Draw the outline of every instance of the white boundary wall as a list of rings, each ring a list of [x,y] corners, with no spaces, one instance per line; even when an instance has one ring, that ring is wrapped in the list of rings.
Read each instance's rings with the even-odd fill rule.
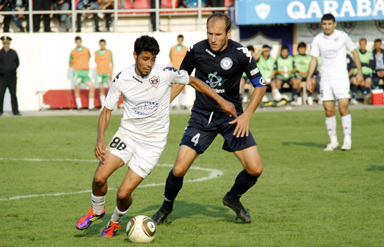
[[[81,36],[84,46],[90,49],[91,54],[90,69],[90,75],[94,82],[96,66],[94,60],[94,52],[99,49],[98,41],[104,38],[107,42],[107,48],[112,50],[115,64],[113,74],[115,75],[126,67],[134,63],[133,54],[134,42],[137,38],[147,33],[89,33],[85,34],[51,33],[25,34],[19,34],[15,33],[10,35],[13,40],[11,44],[11,48],[17,51],[20,61],[20,65],[17,71],[18,76],[17,93],[20,111],[34,111],[40,109],[39,96],[37,92],[52,89],[73,89],[72,78],[72,70],[69,66],[69,56],[71,51],[75,46],[74,39],[77,35]],[[172,46],[176,45],[177,35],[183,34],[185,38],[184,45],[189,46],[201,40],[206,38],[206,31],[197,31],[195,32],[157,32],[148,34],[158,40],[160,47],[160,52],[157,58],[157,63],[165,66],[170,65],[169,55],[169,51]],[[187,105],[192,106],[194,99],[194,89],[189,86],[187,88]],[[4,101],[4,111],[11,111],[8,91]]]

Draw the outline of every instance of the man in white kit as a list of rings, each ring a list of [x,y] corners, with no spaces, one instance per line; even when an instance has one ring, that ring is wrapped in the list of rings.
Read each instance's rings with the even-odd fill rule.
[[[334,98],[339,102],[339,109],[341,116],[341,120],[344,132],[344,142],[341,150],[351,150],[352,146],[351,135],[351,116],[348,111],[349,93],[350,88],[346,60],[346,49],[350,50],[353,55],[354,61],[358,70],[356,78],[359,82],[363,81],[363,75],[360,60],[355,46],[353,42],[347,34],[341,31],[335,29],[337,24],[332,14],[325,14],[320,21],[324,32],[317,35],[313,40],[311,50],[311,59],[307,76],[306,84],[308,91],[312,93],[311,78],[316,66],[316,59],[321,54],[322,64],[320,70],[321,75],[320,88],[320,98],[323,102],[326,115],[326,119],[325,123],[330,137],[330,142],[324,150],[327,151],[332,151],[339,148],[336,132],[336,128],[335,105]]]
[[[165,146],[169,127],[169,110],[170,102],[178,95],[171,90],[171,84],[175,83],[193,86],[197,90],[213,98],[228,115],[237,117],[235,106],[218,95],[206,84],[198,79],[189,76],[187,72],[170,67],[165,68],[155,64],[156,56],[159,52],[159,45],[153,37],[142,36],[135,41],[134,54],[135,64],[125,69],[116,76],[111,86],[105,102],[105,106],[100,115],[98,129],[98,136],[94,154],[100,161],[93,178],[92,189],[92,208],[77,221],[76,228],[80,230],[86,229],[96,220],[102,218],[105,214],[105,198],[107,191],[107,179],[113,172],[128,162],[129,169],[117,192],[117,205],[109,223],[101,233],[100,237],[113,237],[120,228],[119,224],[132,202],[131,194],[135,189],[152,170],[157,163]],[[104,138],[110,119],[111,114],[122,94],[124,98],[124,113],[120,127],[107,147]]]

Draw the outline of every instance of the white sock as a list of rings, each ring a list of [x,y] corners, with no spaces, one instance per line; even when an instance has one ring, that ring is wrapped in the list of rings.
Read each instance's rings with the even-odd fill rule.
[[[338,143],[337,139],[336,130],[336,117],[334,116],[332,117],[326,117],[325,123],[328,131],[329,137],[330,135],[330,140],[332,144]]]
[[[81,98],[79,97],[77,98],[75,98],[76,104],[78,109],[82,108]]]
[[[278,101],[282,100],[281,99],[281,92],[280,94],[279,89],[272,89],[273,99],[273,100]]]
[[[344,142],[348,142],[351,143],[351,124],[352,120],[351,119],[351,115],[349,114],[345,116],[343,116],[342,115],[341,120],[344,133]]]
[[[92,197],[93,212],[97,215],[101,215],[104,210],[105,201],[106,197],[105,195],[103,196],[94,196],[92,193],[91,199]]]
[[[117,207],[117,205],[115,209],[115,210],[111,218],[111,221],[115,223],[120,223],[124,215],[127,213],[128,209],[124,212],[121,212]]]
[[[185,94],[181,93],[179,95],[179,105],[181,106],[185,106]]]
[[[95,108],[94,103],[94,98],[89,98],[88,110],[89,109],[94,109]]]
[[[101,95],[100,97],[101,107],[102,109],[104,107],[105,99],[105,95]]]

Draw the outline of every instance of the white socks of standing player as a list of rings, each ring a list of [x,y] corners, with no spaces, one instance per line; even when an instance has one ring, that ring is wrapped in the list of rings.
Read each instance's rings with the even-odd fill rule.
[[[105,95],[100,95],[100,99],[101,107],[102,109],[104,107],[105,99]]]
[[[92,200],[93,212],[97,215],[101,215],[104,210],[104,208],[106,196],[95,196],[92,194],[91,196]]]
[[[334,116],[330,117],[326,117],[325,123],[327,128],[328,134],[330,137],[331,144],[336,144],[338,143],[337,139],[336,130],[336,117]]]
[[[81,109],[82,107],[81,98],[79,97],[77,98],[75,98],[77,109]]]
[[[272,89],[273,100],[278,101],[280,101],[282,96],[281,97],[281,92],[280,94],[279,89]]]
[[[344,143],[351,143],[351,124],[352,120],[351,119],[351,115],[349,114],[345,116],[343,116],[342,115],[341,120],[344,133]]]
[[[111,221],[118,224],[119,223],[120,223],[124,215],[127,213],[128,209],[127,210],[123,212],[118,209],[117,206],[116,206],[115,210],[111,218]]]
[[[89,98],[88,109],[90,109],[90,110],[95,108],[94,103],[94,98]]]

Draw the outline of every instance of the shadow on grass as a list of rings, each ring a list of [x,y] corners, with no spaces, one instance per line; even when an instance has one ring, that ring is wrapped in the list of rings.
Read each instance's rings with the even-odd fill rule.
[[[366,168],[367,171],[384,171],[384,166],[373,166],[369,168]]]
[[[282,142],[282,145],[286,146],[293,145],[303,146],[310,147],[314,147],[321,148],[321,149],[325,148],[326,145],[325,145],[321,143],[305,142]]]
[[[192,218],[195,216],[199,215],[198,217],[204,218],[209,217],[213,217],[218,218],[222,221],[239,223],[240,224],[247,224],[236,218],[236,214],[229,208],[225,206],[221,205],[220,206],[216,205],[211,205],[192,203],[187,202],[183,201],[176,201],[175,203],[173,212],[167,217],[166,221],[169,221],[163,224],[170,224],[178,219],[187,218]],[[147,215],[151,217],[153,213],[157,211],[160,205],[152,205],[145,208],[140,211],[141,214]],[[251,216],[252,214],[251,210],[250,212]]]

